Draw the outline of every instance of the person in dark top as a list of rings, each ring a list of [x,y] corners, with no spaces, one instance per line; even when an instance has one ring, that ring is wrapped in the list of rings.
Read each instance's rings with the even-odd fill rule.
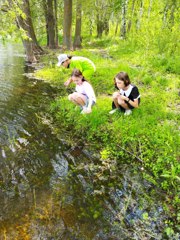
[[[129,115],[132,113],[132,109],[137,108],[139,107],[140,101],[140,96],[138,88],[135,85],[131,84],[130,78],[126,72],[119,72],[115,77],[114,79],[116,88],[120,91],[113,93],[113,101],[112,106],[113,110],[110,111],[109,114],[112,114],[118,110],[124,112],[124,115]]]

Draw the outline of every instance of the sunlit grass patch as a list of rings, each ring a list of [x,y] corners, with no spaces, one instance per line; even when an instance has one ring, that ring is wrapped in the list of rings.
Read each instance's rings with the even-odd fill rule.
[[[67,52],[68,54],[87,57],[91,59],[96,65],[96,72],[89,81],[92,85],[95,91],[97,98],[97,103],[93,106],[91,114],[80,114],[81,110],[68,100],[69,91],[73,90],[75,86],[71,83],[71,87],[65,88],[63,84],[67,80],[72,72],[68,69],[53,67],[49,67],[36,73],[38,76],[46,79],[55,86],[61,86],[64,91],[59,91],[59,95],[55,101],[51,104],[51,112],[54,117],[55,124],[57,125],[57,132],[63,132],[72,139],[73,144],[81,143],[94,144],[98,150],[108,154],[108,158],[112,160],[116,159],[118,164],[124,162],[132,164],[137,164],[137,160],[146,169],[154,175],[149,177],[153,179],[154,184],[160,181],[161,186],[167,190],[172,191],[174,180],[169,182],[162,175],[170,175],[171,163],[175,169],[178,170],[178,155],[179,137],[178,133],[179,129],[178,124],[179,118],[178,109],[180,81],[178,75],[166,71],[170,59],[164,59],[157,63],[159,57],[150,49],[144,49],[137,44],[129,42],[123,41],[118,42],[110,39],[102,40],[95,39],[88,44],[88,48],[72,52]],[[108,114],[112,106],[112,93],[118,90],[114,88],[114,77],[119,71],[124,71],[128,73],[132,83],[138,86],[141,96],[141,102],[139,108],[133,110],[131,116],[124,116],[122,112],[117,112],[112,115]],[[147,179],[149,174],[143,174]],[[100,47],[95,48],[96,44]]]

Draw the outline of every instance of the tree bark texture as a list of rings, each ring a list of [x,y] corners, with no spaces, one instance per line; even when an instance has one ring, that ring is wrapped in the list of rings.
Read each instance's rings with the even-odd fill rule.
[[[97,18],[96,16],[97,26],[97,37],[101,37],[104,31],[107,36],[109,32],[109,17],[110,17],[108,12],[108,8],[109,8],[108,2],[107,2],[103,0],[96,0],[96,14]]]
[[[115,37],[117,34],[119,25],[119,21],[116,22],[115,31]]]
[[[141,26],[141,21],[143,13],[143,0],[141,0],[140,3],[139,16],[138,20],[137,21],[137,30],[139,30]]]
[[[70,50],[72,46],[72,0],[64,0],[64,15],[63,32],[63,47],[66,49]]]
[[[43,53],[43,51],[41,47],[39,45],[37,41],[36,34],[35,36],[34,28],[32,23],[30,7],[29,0],[23,0],[23,4],[21,7],[21,9],[25,15],[25,17],[23,17],[20,15],[16,16],[16,22],[19,29],[23,29],[24,32],[26,36],[25,38],[23,35],[22,39],[25,49],[27,57],[27,61],[32,63],[37,61],[35,55]],[[13,2],[11,1],[9,1],[11,7],[13,7]]]
[[[131,16],[128,22],[128,26],[127,31],[130,32],[132,24],[133,16],[134,18],[135,4],[136,0],[133,0],[132,5],[131,12]]]
[[[122,39],[125,39],[126,37],[126,23],[127,21],[126,16],[127,12],[128,0],[124,0],[122,4],[122,21],[120,35]]]
[[[55,24],[55,40],[56,48],[57,48],[59,44],[58,33],[58,21],[57,10],[58,12],[57,7],[57,0],[54,0],[54,10]]]
[[[47,0],[47,22],[48,20],[47,24],[48,34],[49,43],[48,47],[51,49],[55,49],[56,48],[55,39],[55,20],[54,11],[53,0]]]
[[[81,0],[77,0],[76,5],[76,21],[75,32],[75,36],[73,46],[74,49],[79,48],[81,48],[81,41],[82,43],[81,38],[81,21],[82,13],[81,15],[82,7]]]

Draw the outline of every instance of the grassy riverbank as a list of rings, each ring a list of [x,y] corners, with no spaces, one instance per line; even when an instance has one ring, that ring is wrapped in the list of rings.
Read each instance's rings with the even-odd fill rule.
[[[143,46],[139,43],[135,42],[129,42],[117,39],[111,40],[107,38],[102,40],[93,40],[86,43],[84,49],[68,53],[74,55],[78,55],[88,57],[95,63],[97,70],[94,76],[90,81],[94,88],[97,95],[97,103],[94,107],[92,113],[88,115],[81,115],[79,109],[75,109],[73,104],[67,100],[68,92],[72,91],[75,86],[65,89],[63,83],[71,73],[68,69],[56,68],[57,56],[61,51],[52,52],[45,56],[41,60],[45,66],[42,70],[38,70],[35,74],[37,78],[43,79],[59,89],[59,95],[51,105],[50,109],[54,119],[56,133],[64,131],[73,140],[75,145],[81,146],[85,144],[98,150],[102,156],[98,166],[102,166],[103,171],[97,171],[94,167],[94,172],[104,177],[111,172],[111,175],[116,174],[116,169],[120,163],[128,163],[130,167],[137,164],[142,171],[143,177],[155,185],[161,188],[167,195],[165,202],[166,209],[171,218],[167,224],[166,234],[170,236],[179,228],[177,223],[180,218],[178,214],[178,206],[180,202],[178,197],[180,180],[179,176],[180,172],[180,164],[179,147],[180,143],[179,132],[179,122],[180,114],[179,95],[180,81],[179,76],[180,62],[177,55],[166,54],[152,48]],[[126,71],[129,75],[132,82],[139,87],[141,97],[141,103],[139,108],[134,110],[132,115],[126,116],[120,113],[116,113],[112,115],[107,114],[111,109],[111,95],[114,91],[113,82],[113,77],[120,71]],[[100,187],[99,194],[105,194]],[[103,180],[98,185],[104,185]]]

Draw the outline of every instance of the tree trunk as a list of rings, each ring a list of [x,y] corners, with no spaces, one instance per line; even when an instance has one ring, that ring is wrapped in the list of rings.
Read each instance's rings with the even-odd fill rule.
[[[21,29],[22,28],[27,35],[26,37],[22,37],[22,40],[26,55],[26,61],[30,63],[34,63],[38,61],[37,60],[35,56],[36,53],[37,55],[36,46],[32,40],[28,35],[28,32],[24,30],[25,26],[24,22],[21,17],[16,17],[16,22],[19,29]]]
[[[97,32],[97,37],[102,37],[104,31],[107,36],[109,33],[109,26],[110,10],[109,12],[110,7],[110,3],[109,1],[101,0],[97,0],[95,1],[96,15]]]
[[[93,22],[91,18],[89,21],[89,26],[90,24],[89,29],[89,33],[91,37],[93,33]]]
[[[142,15],[143,15],[143,0],[141,0],[140,3],[139,17],[137,23],[137,30],[141,29],[140,28]]]
[[[20,15],[16,16],[16,22],[19,29],[23,29],[24,33],[25,33],[26,37],[22,37],[22,39],[25,49],[27,57],[27,61],[32,63],[37,61],[35,55],[43,53],[43,51],[41,47],[39,45],[37,41],[33,26],[32,22],[30,9],[29,0],[23,0],[22,10],[25,15],[25,18]],[[9,1],[11,9],[13,6],[13,2],[11,1]]]
[[[64,15],[63,32],[63,46],[65,49],[69,49],[70,50],[72,46],[72,0],[64,0]]]
[[[23,27],[24,25],[23,29],[27,32],[28,37],[32,39],[33,43],[33,51],[38,54],[38,53],[42,53],[43,51],[41,47],[39,45],[37,41],[36,34],[35,36],[34,28],[32,22],[30,7],[29,0],[23,0],[23,5],[22,9],[26,16],[26,19],[23,19]]]
[[[47,17],[48,35],[49,43],[48,47],[51,49],[55,49],[56,48],[55,39],[55,20],[53,8],[53,0],[47,0]]]
[[[22,39],[23,45],[25,49],[26,55],[26,62],[31,63],[36,63],[37,61],[37,60],[34,53],[33,48],[34,48],[33,43],[31,40],[28,40]]]
[[[126,17],[128,2],[128,0],[124,0],[122,4],[122,22],[120,34],[121,38],[124,39],[126,38]]]
[[[75,36],[73,45],[74,49],[83,47],[81,45],[81,15],[82,7],[81,0],[77,0],[76,5],[76,21]]]
[[[133,0],[132,5],[131,11],[131,15],[130,19],[128,23],[128,27],[127,31],[130,32],[132,24],[132,20],[134,15],[135,5],[136,0]]]
[[[168,4],[166,4],[164,9],[163,18],[163,27],[165,28],[167,24],[167,16],[169,7]]]
[[[176,9],[178,12],[178,7],[176,3],[176,0],[173,0],[171,3],[167,2],[166,3],[163,14],[163,27],[166,28],[164,27],[169,27],[171,29],[174,25],[174,17]],[[168,17],[169,15],[169,19]]]
[[[172,28],[174,25],[174,17],[176,6],[176,2],[173,2],[171,7],[170,20],[170,27]]]
[[[104,28],[102,20],[100,19],[100,15],[101,14],[97,13],[97,37],[100,38],[102,37],[103,32]]]
[[[104,20],[103,28],[105,32],[105,35],[108,35],[109,33],[109,21],[106,17]]]
[[[119,25],[119,21],[117,19],[116,23],[115,32],[115,37],[117,34]]]
[[[48,21],[47,6],[47,0],[45,0],[42,2],[43,6],[44,14],[46,26],[46,37],[47,41],[46,45],[49,46],[49,42],[48,29]]]
[[[55,41],[56,47],[57,49],[59,45],[58,34],[58,24],[57,9],[57,0],[54,0],[54,9],[55,23]]]

